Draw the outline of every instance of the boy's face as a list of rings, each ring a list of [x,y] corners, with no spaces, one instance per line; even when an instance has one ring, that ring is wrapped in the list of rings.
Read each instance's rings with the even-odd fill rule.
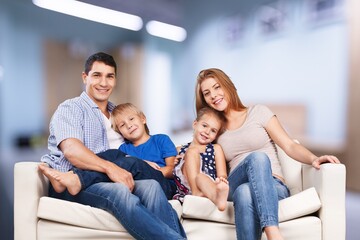
[[[131,142],[136,142],[134,141],[138,140],[145,135],[147,135],[145,128],[146,119],[138,114],[137,112],[130,110],[125,110],[124,112],[116,116],[114,120],[116,126],[120,133],[123,137]]]
[[[88,74],[84,73],[82,75],[84,84],[86,85],[86,91],[89,96],[96,104],[107,103],[108,100],[116,84],[116,80],[115,71],[114,67],[109,66],[102,62],[95,61],[93,64],[91,69]]]
[[[195,120],[193,124],[194,134],[194,140],[199,143],[202,144],[207,144],[213,142],[216,138],[219,131],[221,127],[221,123],[220,122],[216,117],[211,114],[205,114],[197,121]]]

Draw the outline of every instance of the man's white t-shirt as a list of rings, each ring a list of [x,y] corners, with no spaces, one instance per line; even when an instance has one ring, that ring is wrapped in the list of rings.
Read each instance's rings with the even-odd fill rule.
[[[111,149],[117,149],[121,146],[120,145],[124,143],[124,139],[121,134],[120,134],[113,129],[111,125],[111,115],[109,119],[103,114],[105,126],[107,132],[107,136],[110,148]]]

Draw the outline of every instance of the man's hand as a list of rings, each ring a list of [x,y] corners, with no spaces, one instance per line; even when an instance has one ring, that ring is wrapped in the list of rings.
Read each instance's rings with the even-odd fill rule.
[[[114,182],[118,183],[122,183],[126,185],[132,193],[134,186],[134,181],[133,177],[131,173],[110,162],[109,161],[109,165],[106,169],[106,173],[109,178]]]

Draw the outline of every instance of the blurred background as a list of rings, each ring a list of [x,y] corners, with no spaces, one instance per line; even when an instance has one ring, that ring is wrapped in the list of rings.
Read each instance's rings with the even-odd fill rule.
[[[0,239],[13,239],[13,166],[18,161],[39,161],[40,157],[47,152],[46,145],[49,121],[58,104],[65,100],[79,95],[83,89],[81,77],[84,62],[88,56],[97,51],[104,51],[113,55],[118,63],[118,83],[111,100],[116,103],[132,102],[144,111],[152,134],[167,133],[177,145],[191,139],[191,125],[194,118],[194,90],[196,77],[199,71],[205,68],[215,67],[224,70],[234,82],[244,105],[266,104],[276,113],[288,132],[316,154],[335,154],[347,167],[347,197],[356,201],[348,204],[347,239],[352,239],[351,224],[360,220],[360,161],[360,129],[357,125],[360,119],[360,31],[359,0],[229,0],[225,1],[187,0],[126,0],[81,1],[141,16],[144,23],[155,20],[183,27],[187,33],[185,41],[174,41],[150,35],[144,27],[137,32],[71,16],[38,7],[30,0],[0,0],[0,212]]]

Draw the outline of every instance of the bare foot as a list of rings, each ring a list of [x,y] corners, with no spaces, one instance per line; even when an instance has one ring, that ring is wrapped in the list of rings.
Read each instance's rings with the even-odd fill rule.
[[[57,170],[51,168],[44,164],[40,164],[39,167],[43,174],[48,178],[56,192],[60,193],[67,189],[68,191],[71,195],[75,195],[79,193],[81,189],[81,183],[79,179],[77,174],[75,174],[71,171],[67,172],[61,172]]]
[[[217,178],[215,182],[216,184],[216,204],[218,208],[220,211],[224,211],[226,209],[227,205],[227,199],[229,190],[229,186],[227,180],[223,178]]]
[[[279,229],[278,226],[268,226],[264,228],[264,230],[268,240],[282,240],[284,239],[281,234]]]
[[[53,187],[55,191],[59,193],[63,192],[66,188],[67,187],[62,184],[56,179],[58,175],[57,174],[58,171],[55,170],[49,167],[45,164],[40,164],[38,167],[38,168],[49,180]]]
[[[79,178],[77,174],[73,174],[75,173],[72,171],[71,171],[63,173],[64,172],[60,172],[60,174],[57,178],[58,181],[67,188],[68,192],[72,195],[74,195],[78,194],[81,190],[81,183]]]

